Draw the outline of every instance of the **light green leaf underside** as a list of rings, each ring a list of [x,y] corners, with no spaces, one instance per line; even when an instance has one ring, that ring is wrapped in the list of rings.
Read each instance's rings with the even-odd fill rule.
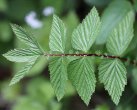
[[[34,56],[36,57],[31,58],[29,62],[18,72],[15,74],[10,83],[10,85],[12,85],[18,82],[28,73],[35,63],[37,59],[39,56]]]
[[[4,54],[3,56],[9,60],[9,61],[16,62],[29,62],[30,60],[31,59],[32,59],[39,55],[39,52],[29,49],[16,49],[12,50]]]
[[[100,64],[99,69],[99,78],[100,82],[104,84],[105,88],[108,92],[112,99],[115,104],[118,105],[119,101],[123,91],[124,91],[125,85],[127,84],[126,69],[122,62],[120,60],[116,59],[114,60],[105,60]]]
[[[106,43],[107,39],[112,31],[121,21],[128,13],[129,12],[134,9],[132,7],[132,6],[130,2],[126,0],[114,0],[114,1],[110,3],[108,7],[104,10],[103,15],[101,17],[101,27],[100,32],[96,40],[96,44],[102,44]]]
[[[52,57],[50,63],[49,62],[50,77],[51,83],[57,97],[58,101],[60,101],[63,97],[65,93],[65,90],[68,77],[67,74],[67,67],[66,58],[64,57]]]
[[[133,29],[134,15],[133,11],[130,11],[127,15],[121,22],[112,32],[110,36],[107,41],[107,49],[110,53],[115,55],[120,56],[124,53],[131,41],[133,37]]]
[[[11,24],[11,26],[14,32],[18,39],[19,39],[27,45],[31,47],[31,48],[40,52],[41,54],[43,51],[38,43],[34,37],[31,36],[34,36],[30,33],[26,31],[26,30],[19,26],[15,24]]]
[[[90,101],[91,97],[91,96],[95,90],[95,86],[96,80],[94,72],[94,67],[92,62],[92,58],[88,57],[82,57],[84,58],[80,58],[69,63],[68,68],[68,73],[69,79],[70,79],[72,83],[75,87],[79,95],[84,102],[88,105]]]
[[[88,52],[88,51],[94,42],[99,32],[100,28],[100,18],[97,11],[95,7],[91,10],[91,11],[83,21],[77,28],[78,29],[75,29],[72,35],[72,45],[74,49],[79,50],[86,52]]]
[[[64,24],[60,18],[55,15],[53,17],[53,21],[50,37],[49,46],[52,51],[57,51],[63,53],[65,52],[66,36],[66,28]]]

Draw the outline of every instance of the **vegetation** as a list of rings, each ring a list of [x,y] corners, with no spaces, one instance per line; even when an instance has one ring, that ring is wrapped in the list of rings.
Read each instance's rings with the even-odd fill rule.
[[[95,100],[94,95],[98,94],[98,92],[103,90],[103,86],[105,88],[115,105],[112,105],[106,92],[105,94],[107,98],[101,98],[102,102],[99,106],[94,107],[95,110],[107,110],[111,109],[120,110],[134,110],[136,106],[134,103],[130,103],[136,96],[136,74],[137,70],[136,51],[137,46],[136,31],[136,22],[135,15],[136,5],[136,1],[134,1],[134,6],[129,2],[131,1],[121,0],[122,1],[117,0],[99,3],[91,0],[85,0],[86,4],[93,6],[81,23],[78,24],[78,19],[74,13],[75,12],[70,12],[66,18],[62,18],[62,21],[57,15],[57,14],[61,16],[59,12],[54,13],[53,7],[48,7],[53,15],[45,20],[45,29],[52,24],[51,28],[46,31],[47,33],[41,32],[44,28],[40,21],[36,20],[33,21],[37,22],[37,25],[30,25],[35,30],[28,31],[21,27],[15,24],[11,24],[14,33],[18,39],[15,49],[12,49],[3,55],[8,61],[24,64],[23,69],[20,64],[20,69],[16,63],[16,73],[12,79],[9,85],[11,90],[15,88],[20,92],[20,83],[15,84],[20,81],[24,84],[23,80],[26,80],[26,90],[25,90],[27,95],[22,98],[16,99],[20,101],[14,105],[11,109],[16,110],[22,109],[22,107],[29,110],[34,109],[38,109],[43,110],[47,109],[56,110],[63,110],[61,109],[69,110],[69,105],[66,109],[65,105],[66,104],[70,104],[72,98],[73,99],[72,95],[78,94],[79,96],[87,106],[83,106],[75,109],[81,109],[81,110],[90,108],[90,104]],[[48,64],[50,81],[37,73],[42,73],[42,71]],[[103,10],[103,14],[100,16],[101,7],[105,7],[108,3],[107,9]],[[38,100],[34,106],[30,106],[29,103],[33,102],[34,100]],[[59,103],[54,98],[54,92],[56,96]],[[48,33],[50,38],[44,36]],[[60,99],[65,104],[63,106],[60,101]],[[43,36],[42,38],[36,37],[39,35]],[[27,80],[23,77],[25,77],[31,78]],[[18,97],[16,92],[14,98]],[[126,96],[130,96],[129,100]],[[35,15],[33,11],[31,14]],[[70,98],[66,99],[66,96]],[[124,101],[126,98],[127,102]],[[51,88],[50,84],[53,86]],[[45,100],[43,99],[45,96]]]

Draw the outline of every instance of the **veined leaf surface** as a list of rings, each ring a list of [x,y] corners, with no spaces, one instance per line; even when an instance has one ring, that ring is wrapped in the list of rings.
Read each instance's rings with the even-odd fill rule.
[[[74,49],[83,51],[84,52],[88,52],[89,48],[90,49],[94,42],[99,32],[100,28],[100,24],[101,24],[99,15],[95,7],[91,10],[91,11],[86,17],[83,21],[74,31],[72,35],[72,45]]]
[[[35,63],[37,59],[39,56],[36,56],[31,59],[30,60],[20,71],[15,74],[10,83],[10,85],[12,85],[18,82],[28,73]]]
[[[67,74],[67,65],[66,58],[64,57],[52,57],[50,63],[49,62],[50,77],[51,83],[57,97],[58,101],[60,101],[63,97],[65,93],[65,90],[68,77]]]
[[[31,58],[32,60],[34,58],[35,60],[35,57],[39,55],[39,52],[29,49],[15,49],[13,50],[12,50],[4,54],[3,56],[9,60],[9,61],[16,62],[29,62]]]
[[[96,80],[94,72],[94,68],[92,60],[92,58],[88,57],[82,57],[84,58],[80,58],[73,61],[69,63],[68,68],[68,73],[69,79],[70,79],[72,83],[75,87],[79,95],[84,102],[88,105],[91,98],[91,96],[95,90],[95,86]]]
[[[100,64],[99,69],[99,78],[100,82],[104,84],[105,88],[108,92],[112,99],[115,104],[118,105],[119,101],[123,91],[124,91],[125,86],[127,83],[127,79],[126,74],[127,72],[125,67],[121,61],[117,59],[113,60],[105,60]]]
[[[55,14],[53,17],[53,21],[50,37],[49,46],[52,51],[55,51],[63,53],[65,52],[65,47],[67,38],[66,37],[66,28],[63,22],[61,22],[63,21],[59,19],[59,16],[58,18]]]

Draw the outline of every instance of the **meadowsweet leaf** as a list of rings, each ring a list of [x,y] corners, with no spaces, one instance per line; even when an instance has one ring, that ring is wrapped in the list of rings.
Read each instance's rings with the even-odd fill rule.
[[[98,36],[96,40],[96,44],[102,44],[106,43],[107,39],[111,33],[112,31],[121,21],[128,13],[129,12],[132,10],[133,10],[133,8],[130,2],[126,0],[115,0],[111,3],[110,3],[108,7],[106,8],[101,17],[101,28]]]
[[[55,51],[63,53],[65,52],[66,38],[66,28],[63,22],[61,22],[63,21],[59,19],[59,16],[58,18],[55,14],[53,17],[53,21],[50,37],[49,46],[52,51]]]
[[[19,26],[15,24],[11,24],[11,26],[14,32],[18,39],[19,39],[23,42],[29,46],[34,50],[36,50],[40,52],[41,53],[43,53],[43,51],[39,44],[34,37],[31,36],[34,36],[30,33],[26,31],[26,30]]]
[[[35,58],[33,55],[33,59],[32,57],[27,64],[18,72],[15,74],[10,83],[10,85],[12,85],[18,82],[28,73],[35,63],[37,59],[39,56],[35,56]]]
[[[83,21],[74,31],[72,35],[72,45],[74,49],[84,51],[84,52],[88,52],[88,51],[94,42],[99,32],[100,28],[100,18],[97,11],[95,7],[94,7]]]
[[[108,38],[106,46],[107,46],[107,50],[112,54],[119,56],[120,56],[124,53],[131,41],[134,35],[133,34],[133,29],[134,15],[133,11],[130,11],[127,15],[112,32],[109,38]]]
[[[55,91],[55,93],[57,97],[58,101],[60,101],[63,97],[65,93],[65,90],[68,77],[67,76],[67,66],[66,57],[52,57],[50,63],[49,62],[50,77],[51,82],[52,86]]]
[[[80,58],[73,61],[69,63],[68,68],[68,76],[72,83],[75,87],[79,95],[84,102],[88,105],[91,98],[91,96],[95,90],[95,86],[96,80],[94,72],[94,67],[92,61],[93,60],[89,57],[82,57],[84,58]]]
[[[113,59],[115,60],[105,60],[100,64],[99,69],[99,78],[100,82],[104,84],[105,88],[108,92],[112,99],[115,104],[118,105],[119,101],[123,91],[124,91],[125,86],[127,83],[127,79],[126,74],[127,72],[125,67],[121,61],[117,59]]]
[[[3,56],[9,60],[9,61],[16,62],[29,62],[29,60],[39,55],[40,55],[39,52],[29,49],[15,49],[13,50],[12,50],[4,54]]]

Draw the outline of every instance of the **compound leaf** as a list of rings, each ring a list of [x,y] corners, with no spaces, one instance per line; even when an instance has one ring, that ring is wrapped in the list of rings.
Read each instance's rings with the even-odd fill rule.
[[[70,79],[72,83],[75,87],[79,95],[84,102],[88,105],[91,98],[91,96],[95,90],[95,86],[96,80],[94,72],[94,67],[92,61],[93,60],[89,57],[82,57],[84,58],[80,58],[73,61],[69,63],[68,68],[68,73],[69,79]]]
[[[4,54],[3,56],[9,60],[9,61],[16,62],[29,62],[29,60],[39,55],[40,55],[39,52],[29,49],[15,49],[13,50],[12,50]]]
[[[114,55],[120,56],[124,53],[131,41],[133,37],[133,29],[134,15],[133,11],[130,11],[127,15],[112,32],[110,36],[107,41],[107,45],[106,45],[109,52]]]
[[[97,11],[95,7],[91,10],[91,11],[83,21],[74,31],[72,35],[72,45],[74,49],[79,50],[86,52],[88,52],[88,51],[94,42],[99,32],[100,28],[100,18]]]
[[[15,24],[11,24],[11,26],[14,32],[18,39],[19,39],[23,42],[28,45],[34,50],[36,50],[40,52],[41,53],[43,53],[43,51],[39,44],[34,37],[30,37],[34,35],[31,34],[21,27]]]
[[[123,91],[124,91],[125,85],[127,84],[126,69],[122,62],[120,60],[116,59],[114,60],[105,60],[100,64],[99,69],[99,78],[100,82],[104,84],[105,88],[108,92],[112,99],[115,104],[118,105],[119,101]]]
[[[63,97],[65,93],[65,90],[68,77],[67,74],[67,65],[66,58],[64,57],[55,57],[51,58],[51,60],[49,64],[50,76],[51,83],[53,88],[55,91],[55,93],[57,97],[58,101],[60,101]]]
[[[10,83],[10,85],[12,85],[18,82],[28,73],[35,63],[37,59],[39,56],[35,56],[35,58],[33,55],[33,59],[32,57],[27,64],[17,73],[15,75],[12,79]]]
[[[65,52],[65,46],[67,38],[66,37],[66,28],[64,24],[60,18],[55,15],[53,17],[53,21],[50,37],[49,46],[52,51],[55,51],[63,53]]]

